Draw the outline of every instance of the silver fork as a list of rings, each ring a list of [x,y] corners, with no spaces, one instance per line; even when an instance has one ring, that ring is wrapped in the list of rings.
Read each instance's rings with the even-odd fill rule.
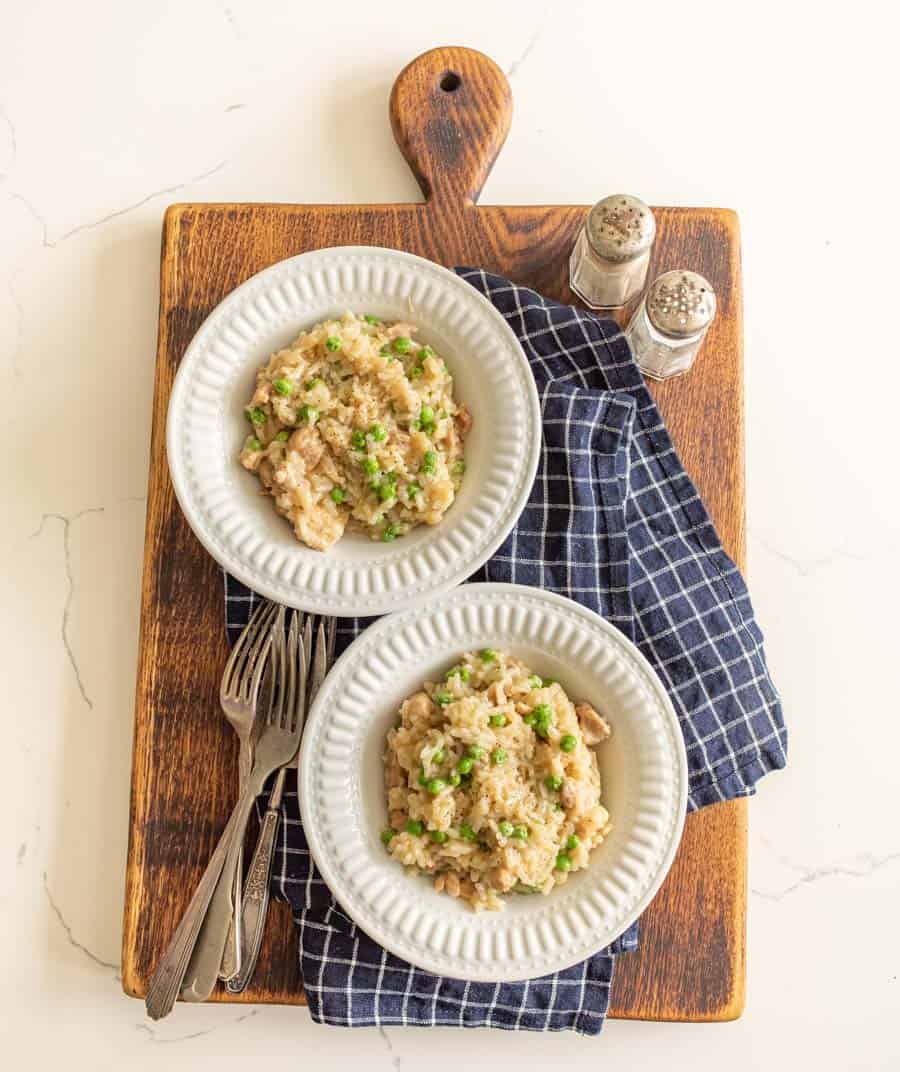
[[[227,989],[233,993],[240,993],[245,989],[253,975],[262,943],[270,896],[270,876],[280,808],[288,766],[286,764],[279,772],[271,793],[244,885],[241,928],[243,943],[240,957],[241,965],[237,974],[227,982]],[[316,636],[315,655],[308,694],[306,712],[310,708],[333,660],[336,631],[336,619],[320,619]],[[311,620],[307,619],[304,635],[308,667],[311,644]]]
[[[253,757],[253,733],[257,710],[256,696],[250,696],[243,672],[252,648],[253,638],[263,630],[269,630],[278,610],[277,605],[264,600],[256,609],[234,647],[224,670],[220,685],[220,704],[225,717],[239,739],[239,794],[251,768]],[[219,975],[224,980],[234,977],[239,970],[242,944],[241,925],[243,845],[240,851],[233,892],[234,910]]]
[[[148,1014],[153,1020],[167,1015],[174,1004],[199,932],[225,863],[235,825],[234,812],[223,832],[191,901],[154,973],[145,999]],[[270,618],[260,615],[249,623],[232,652],[226,667],[226,674],[233,683],[234,693],[255,709],[273,636]]]
[[[251,810],[268,777],[293,759],[299,747],[306,701],[306,662],[297,613],[292,615],[286,640],[283,627],[284,608],[280,608],[275,622],[272,649],[273,681],[285,681],[285,687],[273,695],[272,704],[256,745],[253,766],[235,809],[235,822],[225,863],[188,964],[180,992],[181,999],[192,1002],[206,1001],[215,986],[233,909],[231,896],[238,855]]]

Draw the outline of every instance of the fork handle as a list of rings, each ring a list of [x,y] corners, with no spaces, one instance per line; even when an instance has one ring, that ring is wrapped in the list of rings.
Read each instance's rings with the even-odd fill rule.
[[[261,790],[264,777],[251,776],[247,781],[234,812],[234,826],[224,864],[215,887],[184,975],[179,997],[188,1002],[201,1002],[207,1000],[216,984],[233,912],[232,895],[237,864],[251,810],[256,797]]]
[[[243,844],[239,850],[233,889],[233,911],[218,976],[223,981],[232,980],[238,973],[241,966],[241,951],[245,942],[243,937],[241,920],[243,897],[242,884],[243,862]],[[252,768],[252,747],[249,738],[242,741],[239,754],[239,793],[241,792]]]
[[[239,971],[226,983],[230,993],[241,993],[252,979],[262,942],[270,897],[269,886],[275,839],[278,827],[279,812],[286,776],[286,767],[282,767],[278,774],[261,827],[244,886],[240,928],[243,936]]]
[[[209,905],[223,870],[236,826],[236,813],[233,812],[222,834],[188,907],[179,924],[162,959],[157,966],[145,999],[147,1013],[151,1019],[158,1020],[168,1015],[175,1003],[187,968],[190,955],[194,948]]]

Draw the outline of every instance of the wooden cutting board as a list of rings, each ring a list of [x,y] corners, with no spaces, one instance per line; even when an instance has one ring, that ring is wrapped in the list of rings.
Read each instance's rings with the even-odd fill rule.
[[[510,128],[512,105],[509,83],[488,57],[464,48],[439,48],[420,56],[401,72],[391,92],[390,117],[395,139],[421,186],[425,203],[384,205],[179,204],[167,209],[163,228],[159,331],[149,479],[123,948],[123,987],[140,998],[201,874],[237,795],[236,743],[217,707],[218,679],[226,659],[221,574],[186,525],[174,497],[165,458],[165,417],[174,375],[190,339],[214,306],[248,277],[288,256],[327,246],[365,244],[404,249],[446,265],[478,265],[569,303],[568,256],[589,206],[478,206],[475,202]],[[675,865],[641,923],[640,951],[620,959],[615,978],[611,1015],[630,1018],[698,1021],[733,1019],[745,1003],[746,803],[717,804],[689,817]],[[659,230],[650,274],[683,266],[701,271],[714,284],[720,311],[692,373],[652,388],[689,474],[694,478],[732,558],[744,565],[744,489],[741,284],[737,218],[727,209],[654,208]],[[219,989],[213,1000],[302,1004],[296,940],[286,905],[274,904],[254,984],[238,999]],[[613,192],[608,175],[596,175],[597,195]]]

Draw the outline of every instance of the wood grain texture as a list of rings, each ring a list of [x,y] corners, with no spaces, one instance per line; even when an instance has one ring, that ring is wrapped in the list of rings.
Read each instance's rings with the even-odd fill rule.
[[[159,332],[150,462],[123,949],[123,987],[132,996],[141,996],[202,872],[236,797],[236,743],[217,707],[218,679],[226,658],[220,571],[196,541],[176,504],[166,464],[164,438],[166,411],[175,371],[194,333],[214,306],[246,278],[285,257],[327,246],[365,243],[411,251],[446,265],[479,265],[570,303],[566,261],[588,206],[476,206],[475,199],[506,136],[512,111],[508,83],[492,61],[470,50],[451,48],[429,51],[401,72],[391,97],[390,117],[396,139],[426,194],[425,203],[357,206],[236,204],[171,206],[165,216],[162,247]],[[746,882],[746,801],[716,805],[688,818],[680,851],[666,882],[643,918],[640,952],[620,958],[614,986],[612,1016],[673,1020],[725,1020],[739,1016],[744,1002]],[[694,479],[731,556],[744,565],[744,491],[741,286],[738,227],[734,213],[717,209],[657,208],[658,235],[650,275],[679,266],[699,270],[713,282],[720,311],[692,373],[652,388],[684,462]],[[213,1000],[302,1003],[293,930],[286,906],[275,904],[254,982],[240,998],[218,990]],[[448,71],[460,80],[455,90],[440,89]]]

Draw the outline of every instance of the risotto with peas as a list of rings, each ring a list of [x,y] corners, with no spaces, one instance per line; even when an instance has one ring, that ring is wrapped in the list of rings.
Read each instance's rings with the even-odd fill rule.
[[[348,312],[340,320],[329,320],[301,334],[288,348],[275,353],[258,375],[256,389],[245,413],[252,427],[240,454],[242,465],[258,474],[265,491],[273,497],[276,511],[290,521],[297,539],[316,550],[327,550],[350,528],[365,532],[374,539],[391,542],[419,524],[437,525],[454,501],[464,474],[463,441],[472,421],[467,409],[455,404],[452,379],[444,362],[432,347],[414,341],[415,326],[407,323],[386,324],[371,314],[360,317]]]
[[[574,705],[558,682],[543,680],[515,657],[493,649],[464,654],[459,663],[447,671],[441,684],[430,682],[402,703],[396,725],[388,733],[384,760],[390,825],[381,836],[389,853],[400,863],[434,876],[435,889],[466,900],[476,909],[501,909],[505,893],[545,894],[587,865],[590,852],[602,842],[611,829],[609,814],[601,803],[601,782],[593,746],[609,738],[610,724],[587,703]]]

